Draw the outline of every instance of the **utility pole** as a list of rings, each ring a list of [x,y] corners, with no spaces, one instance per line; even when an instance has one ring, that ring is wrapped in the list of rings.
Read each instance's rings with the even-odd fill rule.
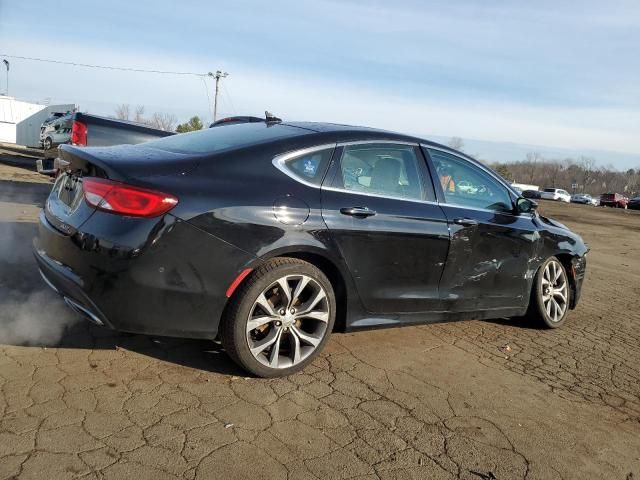
[[[8,97],[9,93],[9,71],[10,65],[8,60],[4,59],[3,60],[4,65],[5,63],[6,71],[6,94]]]
[[[217,108],[219,88],[219,82],[221,78],[226,78],[229,74],[220,70],[216,70],[215,74],[209,71],[208,76],[215,78],[215,87],[214,104],[213,121],[215,122],[217,119]]]

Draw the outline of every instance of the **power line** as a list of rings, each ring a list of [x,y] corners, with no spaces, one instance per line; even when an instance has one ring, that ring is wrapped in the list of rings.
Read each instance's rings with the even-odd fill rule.
[[[208,102],[207,103],[210,116],[213,118],[213,114],[210,97],[208,85],[205,77],[200,77],[205,87]]]
[[[227,88],[223,82],[222,87],[223,93],[227,99],[230,105],[234,115],[237,115],[237,111],[234,105],[230,95]]]
[[[165,74],[176,75],[190,75],[202,77],[207,77],[206,73],[189,72],[171,71],[155,70],[135,68],[114,66],[99,65],[65,61],[32,57],[21,56],[2,54],[0,54],[0,57],[5,57],[13,59],[17,59],[41,62],[73,66],[78,67],[103,69],[108,70],[127,71],[145,73]]]

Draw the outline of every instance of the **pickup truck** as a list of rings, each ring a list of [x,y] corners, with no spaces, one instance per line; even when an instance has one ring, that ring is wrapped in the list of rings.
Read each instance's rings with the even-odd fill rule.
[[[59,169],[65,162],[57,157],[57,149],[52,148],[65,143],[69,143],[76,146],[109,146],[125,144],[138,144],[147,141],[175,134],[176,133],[158,129],[134,122],[103,117],[79,112],[75,112],[61,117],[50,125],[45,130],[53,132],[42,139],[45,149],[45,158],[37,161],[37,169],[40,174],[56,176]]]

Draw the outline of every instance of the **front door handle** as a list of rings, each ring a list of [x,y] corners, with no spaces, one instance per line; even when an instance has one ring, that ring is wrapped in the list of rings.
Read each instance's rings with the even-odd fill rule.
[[[340,214],[347,215],[357,217],[361,217],[363,218],[371,216],[376,215],[376,212],[366,207],[344,207],[340,209]]]
[[[478,221],[474,220],[475,219],[468,218],[464,217],[466,218],[457,218],[453,220],[454,223],[463,226],[467,227],[476,226],[478,225]]]

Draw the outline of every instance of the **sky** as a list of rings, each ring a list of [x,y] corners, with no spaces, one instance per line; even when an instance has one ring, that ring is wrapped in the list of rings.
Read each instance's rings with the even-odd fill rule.
[[[488,160],[521,160],[526,152],[537,149],[557,157],[588,155],[622,169],[640,165],[640,0],[537,0],[533,2],[498,0],[291,1],[270,0],[190,1],[136,0],[87,1],[59,8],[40,0],[0,0],[0,59],[5,54],[113,66],[204,73],[221,69],[230,73],[222,82],[218,115],[258,114],[268,110],[285,119],[324,121],[373,126],[441,140],[456,136],[464,138],[470,152]],[[192,75],[166,75],[102,70],[11,59],[9,94],[23,100],[56,103],[77,103],[83,111],[112,116],[117,104],[144,105],[147,115],[156,111],[174,113],[181,122],[196,114],[210,121],[212,115],[213,81]],[[0,65],[0,93],[7,87]]]

